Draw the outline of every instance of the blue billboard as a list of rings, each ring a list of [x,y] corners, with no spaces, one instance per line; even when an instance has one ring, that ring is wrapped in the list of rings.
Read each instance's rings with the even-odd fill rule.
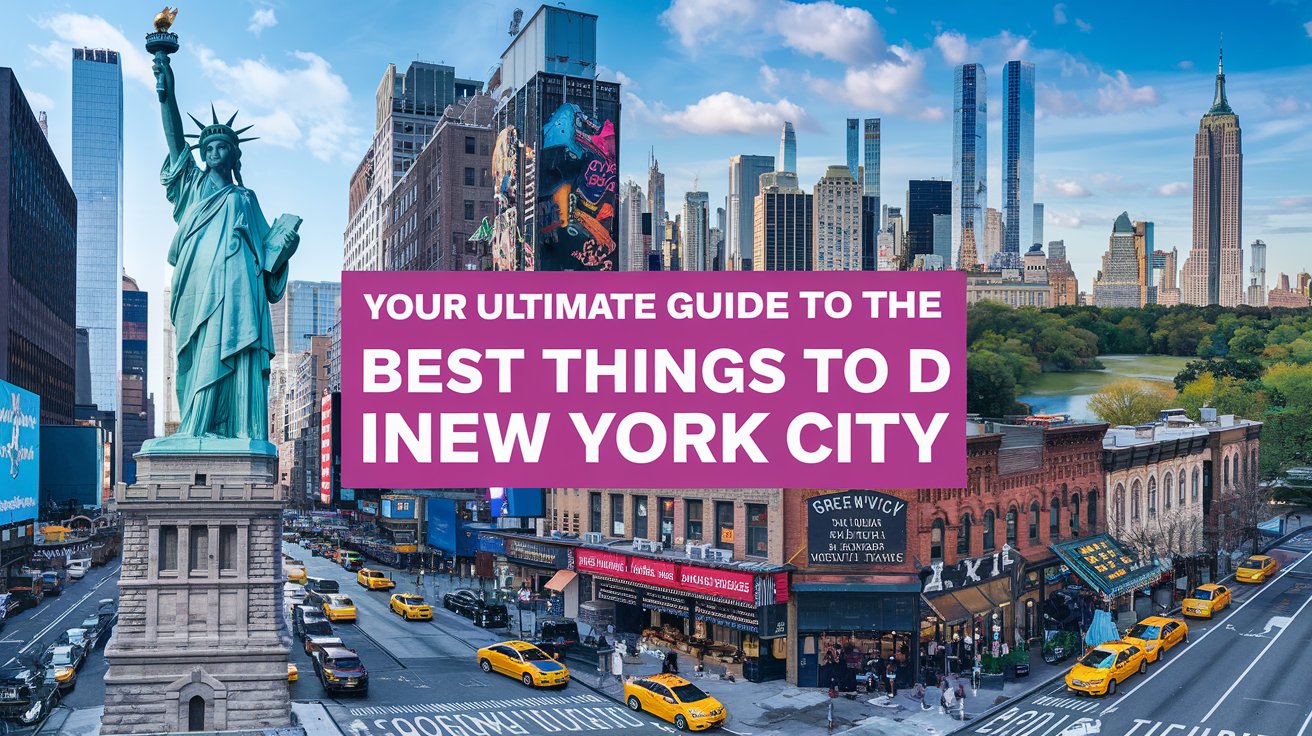
[[[457,546],[456,534],[458,525],[456,507],[456,501],[450,499],[430,498],[426,504],[427,514],[427,544],[431,547],[444,551],[451,554],[455,554]]]
[[[411,497],[392,497],[384,496],[381,500],[381,514],[384,518],[395,519],[416,519],[415,499]]]
[[[541,488],[507,488],[493,487],[489,489],[490,510],[493,518],[506,517],[541,517],[545,515],[545,490]]]
[[[35,394],[0,379],[0,526],[36,520],[39,492],[40,398]]]

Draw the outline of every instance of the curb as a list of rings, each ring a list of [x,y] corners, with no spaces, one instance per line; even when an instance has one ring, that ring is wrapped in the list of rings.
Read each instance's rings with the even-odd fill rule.
[[[951,732],[949,736],[968,733],[968,729],[975,723],[993,715],[1010,706],[1014,701],[1026,698],[1043,689],[1055,682],[1064,678],[1065,673],[1059,673],[1043,681],[1039,682],[1025,691],[1009,698],[1005,701],[997,704],[967,721],[959,728]]]

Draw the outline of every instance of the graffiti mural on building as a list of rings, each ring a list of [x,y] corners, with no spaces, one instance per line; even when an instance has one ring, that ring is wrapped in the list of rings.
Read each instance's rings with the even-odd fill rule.
[[[491,247],[494,271],[512,271],[517,269],[517,253],[523,240],[519,226],[517,205],[519,180],[518,175],[519,138],[515,126],[506,126],[497,136],[493,152],[492,166],[495,205],[497,212],[493,228]]]
[[[542,143],[537,160],[539,189],[537,193],[538,234],[536,259],[539,270],[618,270],[617,227],[617,138],[613,121],[590,118],[578,105],[566,103],[560,106],[544,125]]]

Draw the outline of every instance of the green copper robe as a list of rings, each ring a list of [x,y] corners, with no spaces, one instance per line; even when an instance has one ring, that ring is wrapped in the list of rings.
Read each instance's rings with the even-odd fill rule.
[[[168,261],[174,268],[169,316],[175,328],[176,388],[181,420],[178,437],[223,437],[267,440],[267,386],[270,361],[275,352],[268,304],[282,299],[287,279],[287,261],[279,253],[280,238],[270,239],[270,227],[262,213],[254,192],[236,184],[217,185],[199,169],[189,150],[175,159],[166,159],[161,175],[178,229],[169,248]]]

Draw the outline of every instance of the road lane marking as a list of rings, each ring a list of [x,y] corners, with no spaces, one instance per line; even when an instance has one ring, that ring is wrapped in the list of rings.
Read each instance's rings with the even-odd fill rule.
[[[1294,706],[1298,706],[1302,704],[1285,701],[1270,700],[1266,699],[1246,697],[1243,699],[1248,700],[1276,704],[1281,704]]]
[[[1286,631],[1290,627],[1281,627],[1259,654],[1232,684],[1199,722],[1204,724],[1239,684]],[[1291,624],[1297,617],[1312,601],[1310,596],[1289,619]]]
[[[79,606],[95,594],[104,583],[112,579],[119,569],[118,566],[103,578],[76,603],[69,607],[44,629],[39,632],[23,647],[19,651],[20,655],[25,653],[36,644]],[[17,660],[17,657],[13,657],[4,665],[7,666]]]
[[[1309,727],[1309,723],[1312,723],[1312,711],[1309,712],[1296,736],[1303,736]]]
[[[1224,628],[1212,626],[1190,642],[1179,654],[1163,664],[1152,672],[1136,686],[1118,697],[1118,702],[1128,698],[1151,681],[1159,674],[1176,662],[1182,660],[1182,656],[1205,639],[1212,633]],[[1256,591],[1253,595],[1248,597],[1237,607],[1230,610],[1226,617],[1227,622],[1241,610],[1258,598],[1260,594],[1271,588],[1267,585]],[[1274,578],[1269,582],[1274,582],[1295,569],[1309,558],[1308,553],[1299,561],[1285,568]],[[1115,710],[1117,706],[1113,704],[1102,711],[1099,715],[1106,715]]]

